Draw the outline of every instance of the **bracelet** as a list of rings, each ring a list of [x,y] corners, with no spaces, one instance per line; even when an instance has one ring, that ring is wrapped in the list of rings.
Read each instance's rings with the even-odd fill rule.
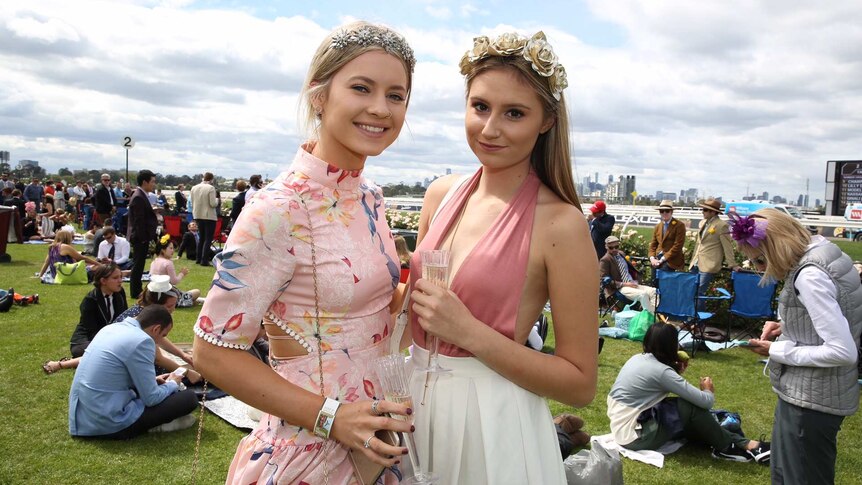
[[[334,422],[336,413],[340,405],[339,401],[327,397],[319,412],[314,427],[314,434],[319,437],[324,439],[328,439]]]

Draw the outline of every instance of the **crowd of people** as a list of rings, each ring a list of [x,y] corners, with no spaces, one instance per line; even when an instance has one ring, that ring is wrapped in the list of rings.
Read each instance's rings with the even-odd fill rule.
[[[210,250],[222,200],[209,171],[186,198],[182,185],[175,195],[176,208],[190,210],[194,220],[176,252],[205,267],[213,262],[218,268],[194,327],[194,349],[190,355],[169,342],[173,307],[199,298],[200,291],[176,289],[188,271],[174,269],[174,241],[158,234],[157,196],[153,172],[141,170],[135,190],[124,191],[129,238],[124,244],[110,221],[118,200],[105,177],[94,195],[94,260],[76,252],[61,229],[44,262],[84,260],[92,266],[93,289],[81,302],[79,323],[70,340],[71,359],[45,362],[45,373],[77,368],[70,395],[69,430],[75,437],[128,438],[177,419],[186,421],[197,403],[181,383],[204,378],[263,413],[257,428],[239,443],[227,476],[227,483],[353,483],[357,459],[380,466],[377,483],[394,484],[404,473],[406,448],[380,439],[380,430],[413,434],[418,460],[445,484],[505,483],[566,484],[562,457],[589,438],[577,416],[551,416],[546,397],[577,408],[590,404],[596,395],[599,279],[572,275],[602,275],[610,285],[653,312],[657,295],[622,252],[604,201],[594,203],[584,218],[571,174],[565,74],[544,34],[476,37],[459,65],[466,82],[465,137],[480,167],[473,175],[440,177],[426,191],[414,254],[393,236],[384,216],[383,192],[362,173],[368,157],[380,155],[398,138],[412,93],[415,58],[407,40],[389,28],[357,20],[328,34],[316,51],[301,93],[310,139],[298,147],[290,166],[268,186],[257,176],[238,183],[225,250],[213,256]],[[711,413],[716,387],[708,376],[693,387],[684,376],[689,360],[680,352],[676,327],[659,322],[648,329],[642,351],[623,365],[606,400],[613,440],[632,450],[656,449],[681,436],[710,447],[714,458],[769,464],[773,483],[830,483],[834,478],[837,433],[844,418],[858,410],[857,355],[862,323],[862,285],[850,259],[824,237],[812,236],[793,219],[770,208],[722,222],[719,201],[704,200],[693,259],[685,266],[685,223],[673,217],[673,201],[662,201],[647,256],[653,270],[698,272],[703,292],[723,265],[735,268],[734,242],[766,280],[784,280],[776,322],[766,322],[761,337],[748,341],[751,350],[769,358],[768,371],[778,398],[771,439],[752,440],[720,426]],[[410,347],[412,403],[386,400],[372,364],[379,356]],[[549,301],[556,344],[552,355],[524,346],[535,322]],[[424,278],[421,250],[449,250],[448,288]],[[120,261],[131,249],[130,294],[139,304],[127,309]],[[35,210],[59,211],[36,185],[24,199]],[[399,312],[404,279],[410,299],[407,330],[395,326],[392,315]],[[432,337],[439,339],[439,361],[446,373],[422,372],[430,358]],[[146,289],[140,278],[151,241],[157,248]],[[246,351],[263,336],[269,339],[268,362]],[[185,362],[184,371],[164,351]]]

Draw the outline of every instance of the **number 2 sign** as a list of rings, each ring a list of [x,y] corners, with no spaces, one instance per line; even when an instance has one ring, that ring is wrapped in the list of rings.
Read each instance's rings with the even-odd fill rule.
[[[127,150],[132,148],[135,146],[135,142],[132,137],[128,136],[124,136],[121,142],[121,146]]]

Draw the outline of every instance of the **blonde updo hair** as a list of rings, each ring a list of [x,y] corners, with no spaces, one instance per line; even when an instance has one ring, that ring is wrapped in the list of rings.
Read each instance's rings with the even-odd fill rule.
[[[539,95],[546,115],[555,119],[554,125],[546,132],[539,136],[531,155],[531,165],[542,182],[564,201],[582,210],[572,177],[571,154],[568,125],[568,117],[564,93],[559,93],[559,101],[555,98],[547,78],[540,75],[531,67],[531,63],[521,55],[511,55],[507,56],[491,56],[471,63],[465,75],[466,86],[468,95],[473,80],[481,73],[493,70],[509,70],[517,74],[523,82]]]
[[[764,273],[764,281],[771,280],[783,280],[798,264],[811,241],[811,236],[805,227],[794,218],[778,209],[766,208],[754,212],[751,217],[763,219],[767,221],[765,238],[756,247],[746,244],[737,244],[741,251],[751,260],[762,255],[766,261],[766,267]]]
[[[412,66],[415,60],[405,58],[400,51],[388,49],[377,43],[362,45],[358,43],[349,43],[339,48],[333,47],[333,39],[338,35],[347,32],[355,32],[363,28],[370,29],[381,34],[390,34],[400,39],[405,46],[409,47],[401,35],[385,26],[364,21],[355,21],[333,30],[321,43],[315,53],[310,66],[301,92],[300,115],[298,119],[303,120],[302,130],[311,139],[316,139],[320,123],[319,117],[313,103],[329,90],[331,78],[345,65],[362,54],[372,51],[384,51],[398,58],[404,66],[407,77],[407,97],[404,103],[409,104],[413,77]]]

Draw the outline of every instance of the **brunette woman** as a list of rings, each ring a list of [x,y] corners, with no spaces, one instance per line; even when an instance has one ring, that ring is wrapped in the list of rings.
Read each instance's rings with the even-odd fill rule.
[[[412,362],[422,366],[428,363],[428,335],[440,338],[440,365],[452,371],[440,376],[413,372],[413,396],[424,403],[417,412],[416,436],[421,458],[447,484],[506,483],[531,484],[562,484],[566,481],[554,426],[545,397],[573,406],[587,406],[595,396],[597,373],[597,311],[598,277],[572,277],[576,275],[598,275],[597,262],[586,222],[573,185],[565,98],[566,74],[541,31],[530,38],[509,32],[493,39],[478,36],[459,64],[467,86],[465,123],[467,142],[481,166],[468,180],[452,176],[439,179],[428,188],[422,208],[417,247],[410,264],[413,287],[412,337],[415,343]],[[553,355],[537,352],[524,345],[532,326],[550,298],[557,349]],[[450,251],[449,288],[443,288],[421,278],[423,249],[446,249]]]

